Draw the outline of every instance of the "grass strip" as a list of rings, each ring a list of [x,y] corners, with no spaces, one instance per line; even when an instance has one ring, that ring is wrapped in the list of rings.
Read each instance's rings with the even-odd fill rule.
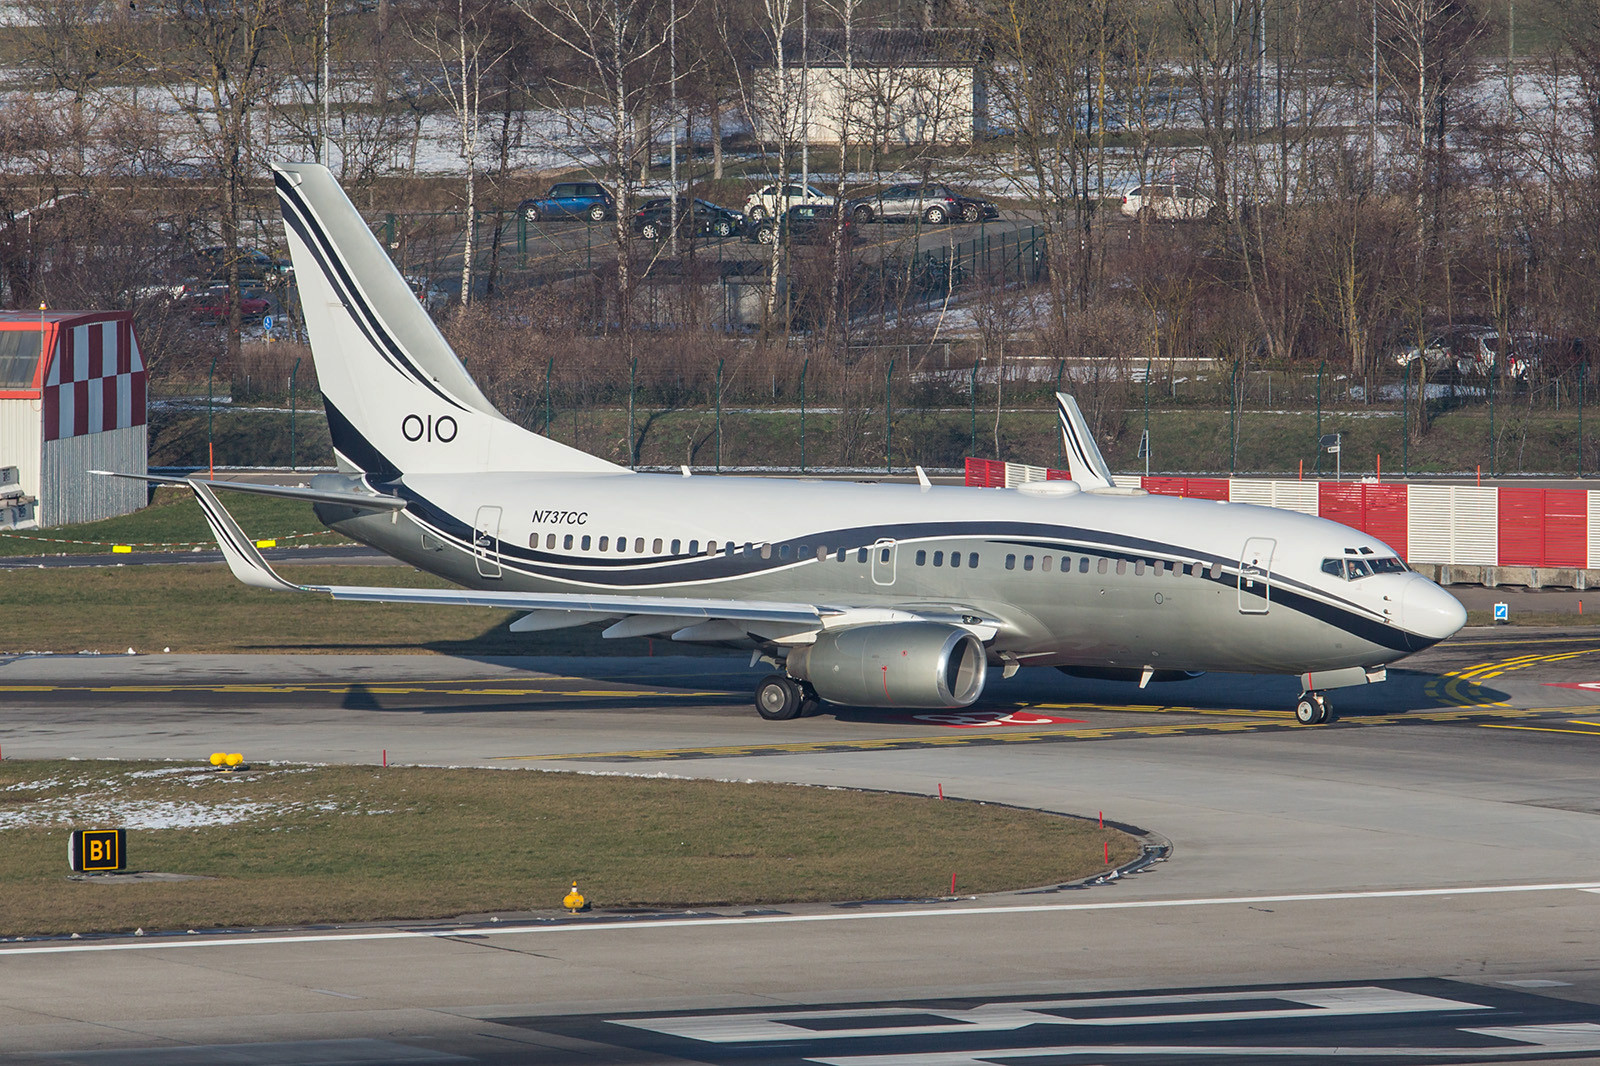
[[[0,936],[124,930],[169,930],[450,917],[475,913],[556,909],[574,879],[597,908],[711,906],[939,896],[949,891],[952,872],[962,893],[990,892],[1063,882],[1105,871],[1104,846],[1117,865],[1139,854],[1137,839],[1091,821],[980,803],[812,787],[508,770],[331,766],[271,766],[228,775],[189,763],[6,760],[0,768]],[[128,869],[194,875],[199,881],[112,883],[68,879],[65,840],[71,828],[128,828]]]
[[[118,654],[130,647],[139,652],[369,654],[430,652],[454,655],[650,655],[652,643],[644,638],[601,640],[598,625],[539,633],[515,634],[505,628],[520,612],[473,607],[337,602],[322,594],[269,591],[242,585],[223,564],[12,569],[0,581],[0,653],[99,651]],[[278,571],[293,582],[319,584],[454,587],[441,579],[403,567],[337,566],[280,566]],[[671,643],[672,654],[727,655],[725,650]]]
[[[186,488],[159,487],[148,506],[138,512],[94,522],[60,526],[42,530],[0,531],[0,557],[66,554],[101,554],[109,552],[111,545],[166,545],[179,552],[193,546],[212,550],[216,543],[191,491]],[[329,531],[316,517],[309,503],[237,492],[226,493],[226,504],[247,534],[258,539],[277,538],[283,547],[349,543],[346,537]]]

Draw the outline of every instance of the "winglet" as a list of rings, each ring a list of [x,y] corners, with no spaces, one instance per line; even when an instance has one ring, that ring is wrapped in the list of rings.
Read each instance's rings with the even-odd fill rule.
[[[244,584],[267,589],[294,591],[308,591],[307,587],[290,583],[275,573],[266,562],[252,541],[246,536],[233,518],[220,503],[209,486],[195,478],[186,480],[194,492],[216,540],[234,576]]]
[[[1115,488],[1116,484],[1098,448],[1088,430],[1087,425],[1075,400],[1071,395],[1057,392],[1056,397],[1065,449],[1068,459],[1071,478],[1086,490],[1101,488]]]

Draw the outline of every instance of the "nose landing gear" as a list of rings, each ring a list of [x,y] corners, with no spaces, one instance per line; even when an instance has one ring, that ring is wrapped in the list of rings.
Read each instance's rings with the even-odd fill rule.
[[[1302,725],[1326,724],[1334,720],[1333,712],[1325,694],[1319,691],[1312,691],[1301,694],[1295,708],[1295,719]]]

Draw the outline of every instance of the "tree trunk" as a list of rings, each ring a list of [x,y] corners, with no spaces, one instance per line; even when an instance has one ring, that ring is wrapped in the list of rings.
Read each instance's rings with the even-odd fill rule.
[[[710,133],[712,145],[713,163],[713,180],[721,180],[724,175],[722,117],[722,105],[720,101],[712,104],[710,111]]]

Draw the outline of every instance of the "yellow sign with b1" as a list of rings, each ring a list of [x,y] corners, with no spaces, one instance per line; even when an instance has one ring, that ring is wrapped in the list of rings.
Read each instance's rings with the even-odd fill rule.
[[[69,866],[73,872],[109,872],[123,870],[126,864],[126,831],[122,829],[105,830],[77,830],[72,832],[69,839]]]

